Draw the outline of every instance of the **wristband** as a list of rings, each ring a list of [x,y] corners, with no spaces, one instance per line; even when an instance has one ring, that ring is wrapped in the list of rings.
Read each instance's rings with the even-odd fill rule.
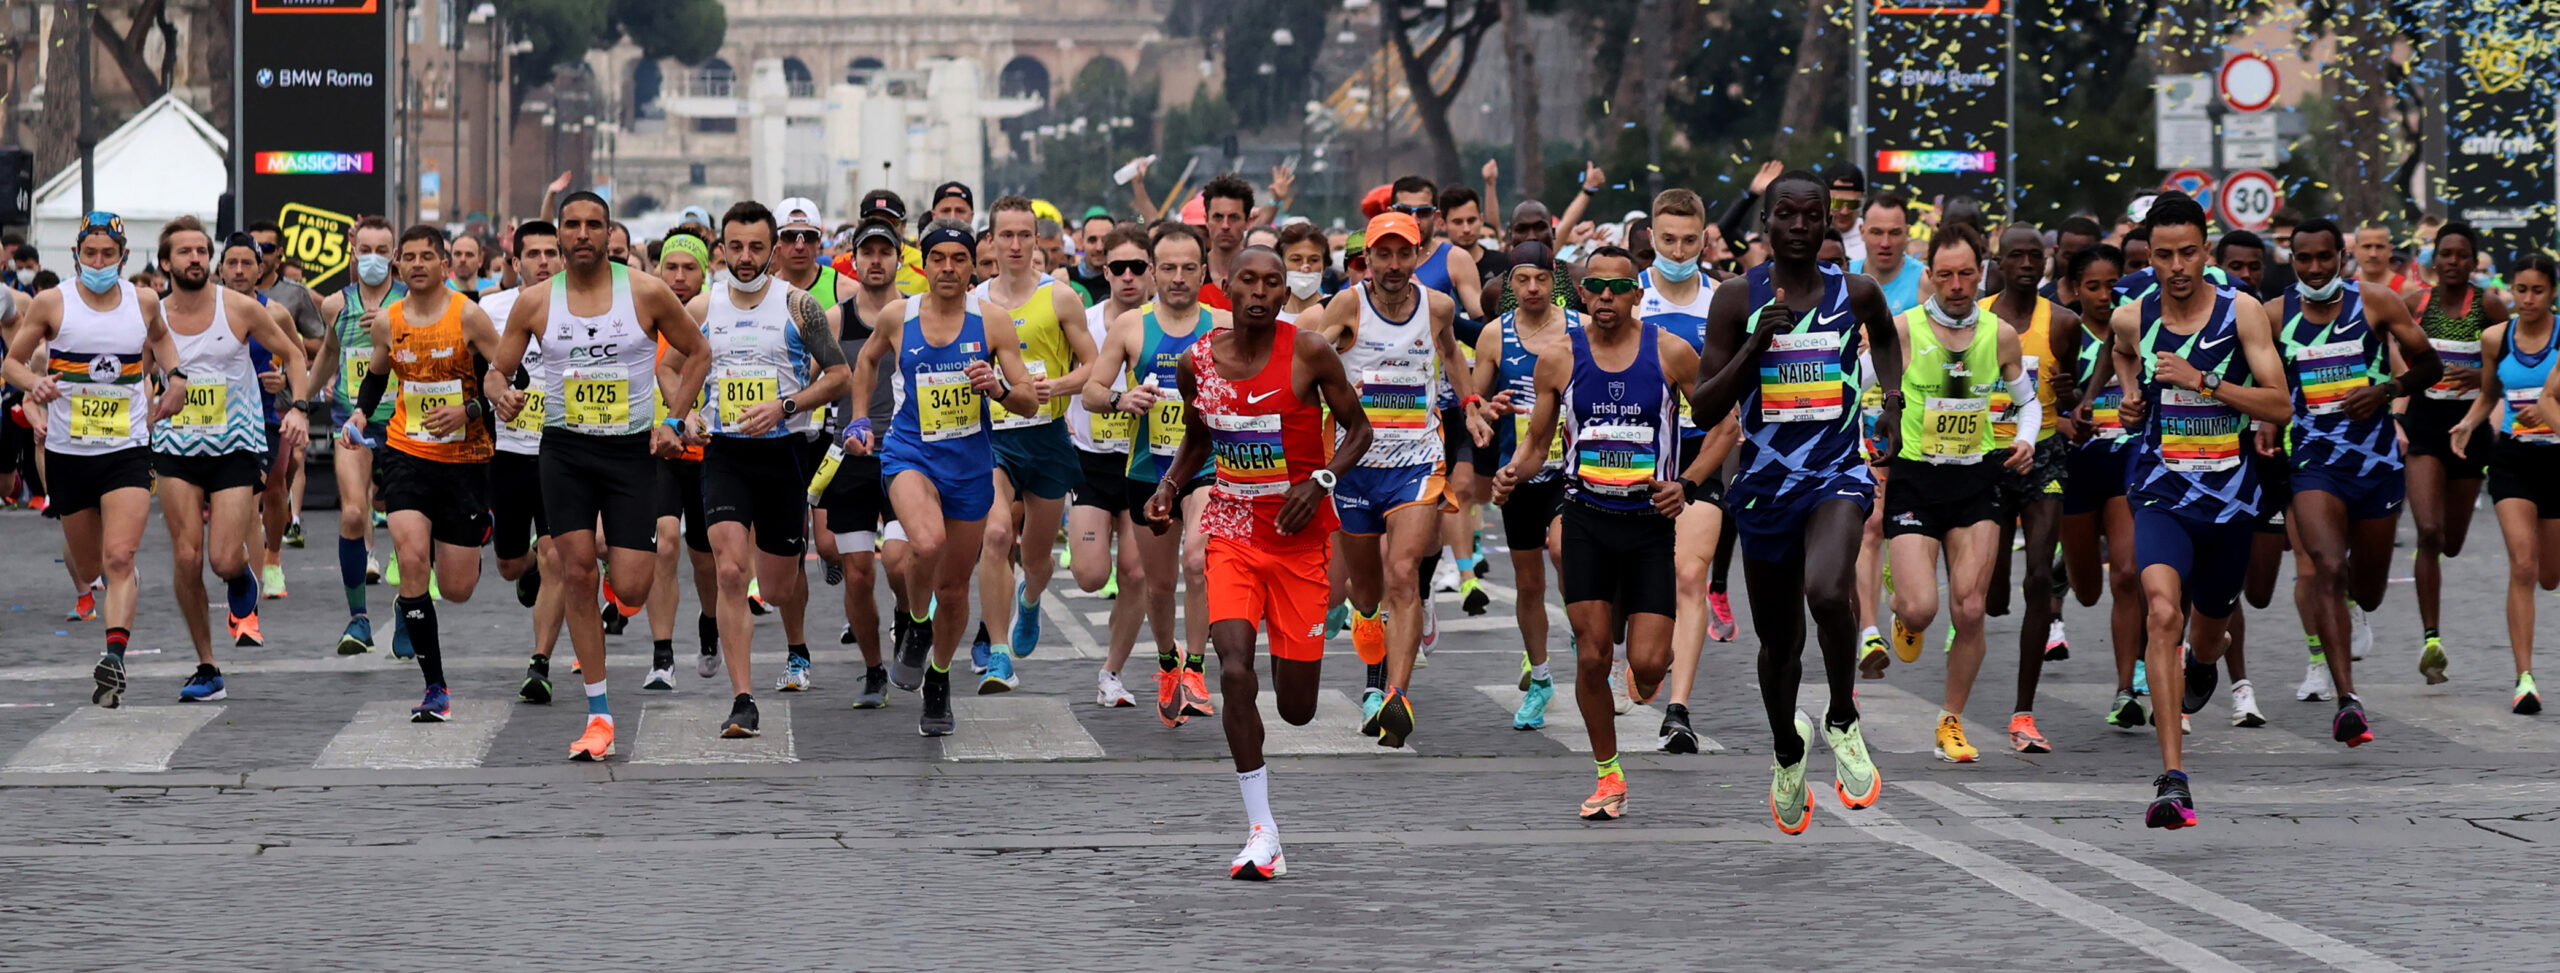
[[[847,438],[859,437],[864,440],[870,439],[872,432],[871,421],[867,415],[851,420],[847,425]]]
[[[1482,395],[1472,394],[1468,394],[1461,399],[1459,404],[1463,408],[1471,408],[1484,402]]]
[[[663,420],[661,424],[680,435],[682,432],[682,424],[684,420],[680,417],[671,415]]]

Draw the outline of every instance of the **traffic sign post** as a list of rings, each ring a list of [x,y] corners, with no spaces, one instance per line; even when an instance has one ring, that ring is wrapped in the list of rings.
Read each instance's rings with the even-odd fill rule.
[[[2267,229],[2274,213],[2283,204],[2283,194],[2277,178],[2262,170],[2248,169],[2231,175],[2223,181],[2217,197],[2216,212],[2221,222],[2228,228],[2255,231]]]
[[[2248,113],[2264,111],[2275,103],[2280,88],[2279,77],[2273,62],[2258,54],[2244,52],[2227,59],[2216,77],[2223,102],[2234,111]]]
[[[2174,172],[2165,179],[2160,187],[2163,192],[2177,192],[2191,197],[2202,207],[2210,209],[2215,205],[2213,191],[2217,181],[2210,173],[2200,169],[2189,168]]]

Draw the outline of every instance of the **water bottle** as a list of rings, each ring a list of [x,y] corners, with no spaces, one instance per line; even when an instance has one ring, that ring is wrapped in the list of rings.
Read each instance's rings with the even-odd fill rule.
[[[807,486],[806,501],[809,506],[816,507],[836,475],[846,452],[843,442],[839,440],[830,445]]]

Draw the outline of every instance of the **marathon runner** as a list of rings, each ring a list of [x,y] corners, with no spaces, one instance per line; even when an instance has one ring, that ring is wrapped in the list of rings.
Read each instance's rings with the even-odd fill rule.
[[[1811,608],[1830,693],[1823,734],[1835,757],[1835,789],[1845,807],[1869,807],[1881,794],[1881,783],[1864,745],[1853,688],[1858,637],[1853,571],[1875,484],[1860,454],[1860,417],[1854,406],[1861,330],[1870,338],[1878,380],[1888,385],[1879,432],[1889,448],[1899,433],[1901,348],[1883,292],[1870,280],[1818,262],[1827,205],[1825,187],[1809,173],[1796,169],[1772,182],[1761,224],[1772,258],[1744,275],[1743,285],[1722,287],[1711,305],[1701,372],[1712,376],[1692,397],[1692,414],[1720,416],[1739,406],[1741,413],[1740,471],[1727,491],[1726,508],[1736,520],[1753,615],[1762,641],[1757,667],[1766,714],[1776,739],[1770,800],[1773,817],[1783,833],[1800,833],[1811,824],[1812,795],[1804,780],[1813,722],[1796,710],[1804,637],[1802,606]]]
[[[1204,533],[1210,636],[1220,656],[1225,731],[1250,824],[1247,842],[1230,864],[1230,878],[1261,881],[1287,874],[1278,830],[1270,809],[1254,649],[1257,626],[1271,641],[1273,691],[1282,720],[1301,727],[1314,719],[1324,643],[1321,634],[1329,540],[1337,518],[1328,496],[1365,451],[1371,428],[1338,356],[1319,334],[1276,319],[1287,292],[1285,267],[1277,252],[1252,246],[1236,256],[1230,283],[1236,310],[1232,325],[1193,343],[1177,362],[1177,387],[1185,404],[1183,438],[1167,469],[1185,471],[1214,457],[1213,483],[1200,519]],[[1160,530],[1170,522],[1186,488],[1182,477],[1168,475],[1159,482],[1146,505],[1146,518]],[[1327,408],[1340,441],[1329,444],[1325,434]]]
[[[2070,337],[2068,359],[2076,362],[2070,408],[2063,411],[2062,431],[2075,442],[2065,472],[2061,537],[2068,586],[2083,607],[2095,607],[2102,592],[2108,596],[2110,641],[2117,691],[2104,718],[2109,725],[2131,731],[2147,724],[2147,714],[2136,690],[2147,693],[2146,680],[2136,679],[2144,636],[2144,600],[2135,556],[2132,505],[2124,491],[2131,438],[2122,414],[2123,384],[2116,375],[2110,345],[2124,253],[2103,242],[2080,251],[2066,267],[2061,291],[2071,297],[2065,308],[2078,315],[2081,328]]]
[[[2560,415],[2560,402],[2550,381],[2555,333],[2553,307],[2560,269],[2549,255],[2525,254],[2508,272],[2509,293],[2515,303],[2511,320],[2483,330],[2484,360],[2495,365],[2482,371],[2482,395],[2452,434],[2453,445],[2472,454],[2488,451],[2487,483],[2509,559],[2505,612],[2517,678],[2509,707],[2517,715],[2537,715],[2543,706],[2531,672],[2536,610],[2533,588],[2560,589],[2560,436],[2544,417]],[[2498,435],[2489,441],[2475,435],[2494,409],[2499,416]]]
[[[655,570],[648,608],[652,651],[650,672],[641,689],[651,691],[674,690],[674,629],[682,592],[677,583],[679,559],[690,564],[696,601],[697,675],[707,680],[716,674],[721,657],[719,630],[714,611],[717,605],[716,570],[703,500],[701,467],[703,446],[683,441],[672,455],[657,457],[659,480],[657,488]],[[689,305],[707,286],[711,268],[720,264],[707,239],[710,231],[698,224],[672,231],[664,242],[657,274],[675,296]],[[660,395],[676,381],[668,365],[669,350],[663,334],[658,341]],[[751,577],[749,601],[750,614],[763,613]],[[608,635],[615,632],[619,612],[604,617]],[[657,407],[664,413],[663,397]]]
[[[1549,294],[1555,283],[1552,250],[1538,240],[1518,242],[1508,252],[1507,291],[1520,301],[1479,335],[1472,390],[1487,397],[1480,415],[1471,418],[1470,429],[1477,441],[1476,460],[1480,468],[1518,455],[1537,397],[1536,376],[1541,360],[1571,354],[1567,333],[1585,326],[1582,314],[1556,306]],[[1547,572],[1551,562],[1560,579],[1563,574],[1562,532],[1553,528],[1565,496],[1565,451],[1556,432],[1537,469],[1525,470],[1494,490],[1514,573],[1516,619],[1524,645],[1520,686],[1524,696],[1511,721],[1516,730],[1541,729],[1555,692],[1548,655]],[[1502,469],[1501,465],[1479,471],[1493,482]]]
[[[428,589],[432,578],[442,598],[457,604],[469,601],[480,575],[480,549],[491,533],[488,466],[493,449],[480,379],[499,346],[498,334],[485,312],[466,298],[438,284],[450,273],[447,240],[439,227],[418,224],[402,232],[397,246],[399,268],[411,295],[390,305],[372,326],[372,353],[354,408],[341,435],[343,446],[360,440],[377,405],[398,375],[397,400],[381,438],[387,448],[377,453],[380,495],[388,513],[395,556],[405,562],[396,603],[425,686],[422,702],[411,710],[413,722],[444,722],[452,718],[451,695],[442,664],[437,610]]]
[[[2433,683],[2447,665],[2440,635],[2442,572],[2439,558],[2457,557],[2463,550],[2484,473],[2485,456],[2453,456],[2449,441],[2449,428],[2466,415],[2479,395],[2481,364],[2480,332],[2508,321],[2509,312],[2496,293],[2473,285],[2478,258],[2478,233],[2464,222],[2450,222],[2437,232],[2434,264],[2438,285],[2417,292],[2407,303],[2442,363],[2442,377],[2401,404],[2400,427],[2408,451],[2407,497],[2417,537],[2414,575],[2424,639],[2419,667]]]
[[[563,609],[582,676],[589,714],[584,731],[571,747],[571,759],[593,761],[612,756],[615,729],[607,695],[603,622],[598,616],[599,555],[607,556],[620,603],[645,604],[653,573],[656,472],[650,457],[675,450],[675,428],[687,415],[709,366],[706,345],[685,309],[663,282],[609,261],[605,252],[611,218],[609,204],[594,192],[578,191],[561,200],[558,222],[565,272],[524,292],[511,312],[485,388],[502,421],[513,421],[528,396],[508,386],[537,333],[545,351],[530,373],[540,392],[545,425],[539,463],[543,508],[566,598]],[[674,391],[668,395],[669,422],[652,426],[657,389],[656,340],[661,336],[688,359]]]
[[[2258,302],[2228,287],[2212,287],[2205,279],[2207,215],[2190,197],[2166,193],[2150,206],[2144,220],[2157,287],[2137,302],[2116,308],[2112,317],[2114,367],[2130,384],[2121,408],[2130,418],[2149,417],[2130,449],[2127,495],[2133,507],[2135,549],[2146,606],[2146,657],[2151,694],[2159,701],[2180,700],[2183,712],[2198,712],[2215,685],[2226,621],[2235,610],[2248,562],[2260,489],[2241,443],[2249,418],[2279,424],[2290,422],[2292,401],[2282,382],[2282,357]],[[2148,827],[2175,829],[2196,824],[2190,785],[2182,764],[2183,728],[2167,719],[2153,719],[2164,767],[2145,820]],[[2370,740],[2359,704],[2346,693],[2333,726],[2334,737],[2355,746]]]
[[[787,619],[805,608],[805,575],[798,581],[807,517],[801,436],[811,428],[810,412],[834,399],[848,380],[840,348],[815,297],[794,286],[773,293],[775,216],[758,203],[743,200],[724,213],[720,233],[729,275],[689,302],[688,308],[709,344],[708,403],[689,418],[685,439],[704,445],[701,488],[718,580],[720,642],[729,670],[734,705],[721,730],[723,738],[755,737],[761,732],[749,674],[755,622],[746,607],[748,577],[764,579]],[[808,650],[799,644],[785,685],[807,688]],[[686,356],[672,349],[661,369],[682,371]]]
[[[93,670],[92,703],[111,709],[119,706],[127,684],[125,658],[139,594],[133,559],[149,517],[153,457],[148,424],[177,414],[187,401],[188,379],[173,335],[164,322],[159,297],[120,278],[128,252],[123,220],[110,212],[91,211],[74,234],[77,278],[30,298],[10,339],[0,376],[25,393],[25,403],[47,410],[41,438],[49,515],[60,518],[66,542],[66,559],[75,578],[105,577],[105,649]],[[144,376],[155,369],[166,378],[164,392],[150,398]],[[39,375],[30,364],[39,346],[49,350],[48,370]]]
[[[511,420],[495,424],[493,452],[490,460],[492,541],[500,579],[515,583],[517,601],[534,612],[534,649],[518,698],[541,705],[552,700],[548,665],[564,623],[561,572],[553,544],[545,537],[539,457],[543,426],[540,389],[532,387],[529,375],[540,366],[542,350],[538,337],[529,341],[519,373],[509,379],[528,399]],[[556,226],[534,219],[518,225],[512,236],[512,257],[523,286],[489,293],[479,299],[480,309],[493,323],[507,321],[524,290],[544,283],[559,272],[561,258]]]
[[[925,294],[885,304],[876,320],[880,325],[853,368],[851,399],[867,402],[888,358],[901,397],[892,427],[876,446],[891,501],[911,552],[908,599],[910,606],[929,606],[929,617],[912,617],[916,641],[901,645],[890,678],[901,688],[922,687],[921,735],[945,737],[957,729],[950,701],[949,666],[967,624],[969,587],[992,498],[995,456],[988,431],[990,397],[1014,415],[1030,415],[1038,405],[1009,317],[982,315],[968,285],[975,244],[965,224],[937,219],[919,240],[931,286]],[[876,451],[868,415],[849,421],[846,445],[857,455]]]
[[[1592,746],[1598,784],[1577,810],[1583,820],[1606,821],[1624,816],[1627,797],[1608,682],[1620,619],[1634,686],[1647,697],[1669,674],[1677,597],[1672,580],[1677,531],[1673,522],[1693,500],[1714,498],[1709,475],[1719,457],[1699,456],[1670,479],[1663,476],[1663,463],[1677,456],[1681,391],[1695,386],[1697,354],[1687,343],[1636,317],[1637,268],[1633,255],[1618,246],[1601,246],[1584,265],[1585,327],[1564,330],[1567,353],[1542,356],[1535,369],[1532,413],[1511,461],[1495,475],[1495,502],[1510,501],[1516,486],[1540,473],[1556,429],[1563,429],[1565,499],[1561,506],[1564,600],[1577,647],[1576,701]],[[1522,277],[1544,271],[1545,262],[1531,261]]]
[[[1706,639],[1729,642],[1737,633],[1726,595],[1710,589],[1714,560],[1726,517],[1717,503],[1686,504],[1677,515],[1676,584],[1678,599],[1663,720],[1655,747],[1671,753],[1697,753],[1698,747],[1687,706]],[[1645,322],[1687,343],[1694,354],[1700,347],[1716,282],[1700,274],[1700,263],[1706,244],[1706,206],[1694,191],[1676,187],[1656,195],[1651,210],[1655,257],[1650,268],[1637,276],[1644,287],[1634,313]],[[1685,410],[1685,392],[1695,381],[1679,384],[1684,393],[1671,410],[1678,418],[1680,440],[1675,469],[1685,470],[1699,455],[1708,457],[1710,471],[1719,471],[1739,434],[1739,424],[1726,416],[1701,424]],[[1585,291],[1586,307],[1613,299]]]
[[[279,392],[290,398],[290,386],[302,376],[275,371],[272,350],[253,343],[252,355],[259,372],[268,430],[269,474],[280,466],[283,474],[267,476],[260,492],[265,546],[261,584],[263,598],[280,599],[288,594],[280,559],[283,546],[304,547],[300,516],[303,494],[303,454],[279,452],[281,415],[274,402]],[[250,254],[235,276],[228,264],[229,240],[214,261],[225,286],[259,297],[263,303],[284,309],[290,319],[286,332],[297,339],[307,359],[317,354],[329,328],[320,313],[321,299],[300,282],[283,277],[284,258],[281,229],[269,221],[256,221],[249,226]]]
[[[844,577],[843,600],[847,623],[841,640],[856,644],[864,659],[863,685],[853,704],[857,710],[886,707],[889,676],[882,649],[875,579],[883,522],[891,515],[876,455],[845,455],[821,494],[819,505]],[[826,311],[847,361],[857,360],[872,337],[881,309],[901,296],[896,286],[904,246],[896,220],[868,219],[855,231],[850,275],[844,302]],[[847,396],[839,401],[849,427],[852,416],[865,416],[873,428],[886,428],[893,422],[897,406],[893,382],[874,382],[869,399],[856,405],[848,394],[851,383],[848,371]],[[893,598],[892,647],[903,644],[909,624],[903,579],[893,579],[890,588]]]
[[[339,511],[338,563],[349,619],[335,648],[340,655],[362,654],[375,648],[367,607],[365,587],[380,577],[377,559],[369,553],[374,497],[374,454],[381,448],[382,424],[390,419],[389,404],[365,423],[358,439],[338,436],[332,450]],[[325,298],[319,311],[331,327],[311,365],[310,389],[330,388],[331,429],[345,429],[372,352],[373,328],[384,307],[407,296],[407,285],[394,276],[369,284],[360,274],[355,284]],[[351,261],[361,262],[369,256],[384,260],[394,259],[398,232],[381,217],[359,218],[347,233]],[[405,659],[408,655],[395,641],[396,654]]]
[[[1896,193],[1884,193],[1866,204],[1859,233],[1864,244],[1864,256],[1853,259],[1850,273],[1867,275],[1878,285],[1894,315],[1899,316],[1918,306],[1928,292],[1928,269],[1925,263],[1906,252],[1910,242],[1911,204],[1908,198]]]
[[[183,369],[189,376],[186,404],[176,414],[152,424],[153,466],[173,552],[173,592],[197,657],[197,668],[179,694],[182,703],[225,699],[226,692],[210,639],[203,571],[208,566],[226,582],[229,637],[243,648],[264,645],[258,617],[259,584],[250,557],[251,534],[257,523],[256,497],[268,438],[249,341],[280,350],[289,375],[304,373],[302,350],[285,310],[213,282],[214,247],[209,232],[192,216],[181,216],[162,227],[157,250],[173,288],[160,307]],[[298,407],[282,423],[283,449],[298,450],[308,430]],[[223,253],[253,267],[259,264],[253,241],[241,234]]]
[[[2004,468],[1996,478],[1994,518],[2001,532],[1992,549],[1992,577],[1986,591],[1986,615],[2005,616],[2009,607],[2011,543],[2023,532],[2024,570],[2016,589],[2025,604],[2018,635],[2019,665],[2014,708],[2006,729],[2013,752],[2048,753],[2051,747],[2034,722],[2033,711],[2042,669],[2050,650],[2068,651],[2060,629],[2061,609],[2055,566],[2064,490],[2064,472],[2073,444],[2061,431],[2062,403],[2072,401],[2070,371],[2056,353],[2057,345],[2067,346],[2081,322],[2077,315],[2044,296],[2046,257],[2042,234],[2032,225],[2012,224],[2001,232],[1995,254],[2000,290],[1987,307],[2018,336],[2020,379],[1991,392],[1994,444],[2016,441],[2025,414],[2032,411],[2040,418],[2032,438],[2034,457],[2024,470]]]
[[[1429,240],[1410,213],[1391,209],[1369,220],[1364,232],[1372,279],[1340,291],[1328,303],[1322,325],[1327,341],[1350,349],[1341,356],[1360,391],[1373,428],[1372,444],[1335,492],[1355,618],[1351,626],[1355,647],[1368,670],[1361,731],[1378,737],[1382,746],[1402,747],[1416,723],[1408,692],[1423,633],[1421,559],[1436,547],[1438,519],[1446,502],[1441,415],[1433,400],[1443,375],[1467,374],[1453,327],[1458,307],[1449,295],[1420,285],[1417,269]],[[1471,393],[1460,400],[1459,409],[1473,411],[1481,397]]]
[[[985,659],[973,659],[973,669],[982,672],[979,693],[1003,692],[1019,686],[1012,659],[1031,656],[1041,636],[1040,602],[1054,571],[1054,543],[1066,511],[1068,494],[1081,480],[1082,467],[1062,418],[1089,378],[1097,353],[1088,329],[1068,326],[1084,319],[1085,307],[1062,276],[1043,275],[1031,265],[1037,246],[1031,200],[1008,194],[990,203],[991,238],[997,251],[998,274],[973,290],[982,308],[1000,308],[1010,316],[1039,406],[1029,417],[995,417],[991,438],[998,458],[994,496],[977,571],[982,618],[992,630],[1008,632],[1008,640],[990,645]],[[1022,577],[1014,579],[1017,540]]]
[[[1184,469],[1179,477],[1167,464],[1180,447],[1184,405],[1173,387],[1182,355],[1198,338],[1228,325],[1226,312],[1200,305],[1197,296],[1205,266],[1199,234],[1182,223],[1159,224],[1149,243],[1155,306],[1123,314],[1096,355],[1094,373],[1123,375],[1127,388],[1116,390],[1088,382],[1081,396],[1095,415],[1131,414],[1132,442],[1126,473],[1132,497],[1171,476],[1182,484],[1180,531],[1170,529],[1168,522],[1143,519],[1143,505],[1131,513],[1150,532],[1138,535],[1139,558],[1149,621],[1158,645],[1157,714],[1167,726],[1179,726],[1190,717],[1216,715],[1203,676],[1207,618],[1204,546],[1198,514],[1209,498],[1199,495],[1214,471]],[[1185,639],[1178,645],[1174,633],[1177,581],[1184,596]]]
[[[1072,398],[1066,420],[1083,470],[1067,516],[1072,575],[1081,591],[1102,591],[1111,601],[1107,653],[1096,675],[1096,704],[1105,707],[1136,706],[1120,675],[1146,617],[1147,606],[1142,541],[1131,504],[1132,480],[1128,478],[1136,417],[1127,412],[1093,411],[1088,392]],[[1143,230],[1134,225],[1113,227],[1095,242],[1093,255],[1104,274],[1103,300],[1086,309],[1084,322],[1099,357],[1112,347],[1112,323],[1139,310],[1152,296],[1152,267]],[[1108,392],[1125,396],[1129,385],[1125,370],[1113,368]],[[1089,390],[1100,385],[1090,377],[1105,374],[1097,360],[1086,385]],[[1290,273],[1293,300],[1298,275]]]

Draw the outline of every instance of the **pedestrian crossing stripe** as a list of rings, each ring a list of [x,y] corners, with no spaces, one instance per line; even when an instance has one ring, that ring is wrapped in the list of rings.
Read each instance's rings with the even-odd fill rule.
[[[1572,752],[1587,754],[1593,752],[1586,724],[1577,707],[1569,686],[1559,686],[1556,697],[1544,713],[1544,725],[1535,732],[1562,745]],[[1662,711],[1641,705],[1614,717],[1617,747],[1620,753],[1654,751],[1657,745]],[[1515,683],[1477,686],[1477,691],[1500,707],[1516,714],[1525,695]],[[1712,737],[1700,733],[1697,739],[1701,753],[1721,753],[1726,748]]]
[[[191,704],[159,707],[129,706],[116,709],[82,707],[49,728],[18,751],[0,771],[40,773],[93,772],[155,773],[167,770],[174,754],[187,738],[223,711],[222,705]]]
[[[1371,755],[1413,755],[1412,747],[1390,748],[1380,746],[1377,740],[1358,732],[1362,718],[1360,706],[1340,690],[1322,689],[1315,693],[1316,707],[1313,719],[1304,726],[1294,726],[1279,717],[1276,695],[1266,690],[1256,697],[1265,732],[1265,756]]]
[[[404,701],[366,702],[351,721],[339,730],[314,763],[314,769],[467,769],[479,766],[512,713],[512,702],[468,700],[453,702],[451,720],[445,723],[420,723],[412,721],[412,704]]]
[[[2184,737],[2183,751],[2204,754],[2264,753],[2305,754],[2339,749],[2338,744],[2297,734],[2273,725],[2243,729],[2228,725],[2229,697],[2226,686],[2205,709],[2191,718],[2195,731]],[[2106,713],[2113,706],[2115,690],[2093,683],[2040,685],[2039,696]],[[2142,703],[2160,719],[2175,719],[2179,707],[2175,702],[2156,708],[2152,697],[2143,696]],[[2153,727],[2147,726],[2115,731],[2150,739],[2154,737]]]
[[[1100,759],[1105,751],[1078,722],[1063,697],[1001,696],[967,701],[954,707],[957,726],[953,734],[941,740],[945,761],[1030,761]]]
[[[719,694],[687,697],[651,698],[644,703],[637,728],[616,728],[630,734],[629,762],[644,765],[702,765],[787,763],[796,761],[789,702],[778,700],[758,701],[759,737],[727,740],[719,733],[730,711],[732,700]]]

